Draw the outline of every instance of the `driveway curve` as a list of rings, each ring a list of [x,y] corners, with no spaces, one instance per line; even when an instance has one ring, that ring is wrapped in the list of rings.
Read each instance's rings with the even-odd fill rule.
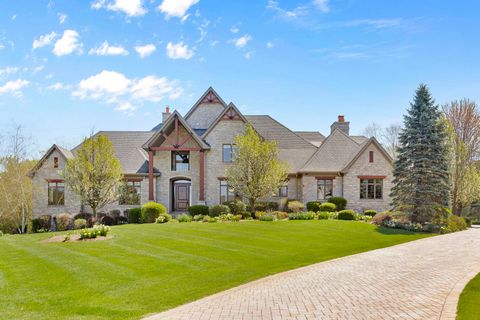
[[[267,277],[184,305],[146,318],[150,320],[167,319],[171,320],[280,319],[424,319],[455,319],[456,308],[458,297],[466,283],[480,271],[480,229],[473,228],[465,231],[423,239],[391,247],[371,251],[324,262]]]

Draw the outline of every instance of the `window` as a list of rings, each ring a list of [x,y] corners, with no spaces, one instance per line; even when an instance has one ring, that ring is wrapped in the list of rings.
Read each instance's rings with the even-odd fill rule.
[[[223,162],[229,163],[235,161],[237,154],[237,146],[233,144],[224,144],[223,147],[223,153],[222,151],[223,158]]]
[[[141,183],[140,181],[126,181],[124,185],[122,186],[121,187],[120,191],[119,204],[122,205],[140,205],[140,201]]]
[[[235,200],[236,196],[234,190],[231,186],[229,186],[226,180],[221,180],[220,183],[220,202],[221,204],[228,201],[232,201]]]
[[[58,157],[54,157],[54,168],[58,168],[59,164],[58,159]]]
[[[360,199],[382,199],[383,197],[383,179],[360,179]]]
[[[333,180],[331,179],[320,179],[318,180],[317,181],[317,199],[320,200],[324,200],[332,196],[333,194]]]
[[[374,162],[374,153],[375,152],[371,151],[369,153],[369,162],[372,163]]]
[[[172,171],[189,171],[189,161],[190,153],[187,151],[172,151]]]
[[[64,205],[64,195],[65,185],[63,181],[50,181],[52,182],[48,182],[48,205]]]
[[[279,187],[278,192],[278,197],[288,197],[288,182],[285,182]]]

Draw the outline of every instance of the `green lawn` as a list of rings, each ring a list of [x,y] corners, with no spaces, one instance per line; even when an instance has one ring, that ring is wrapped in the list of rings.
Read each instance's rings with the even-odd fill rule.
[[[203,223],[127,225],[112,228],[113,240],[82,243],[40,243],[53,234],[40,234],[0,237],[0,319],[135,319],[147,314],[162,311],[216,292],[268,275],[321,261],[423,238],[427,234],[415,234],[399,230],[381,229],[369,224],[358,222],[325,220],[319,221],[244,222],[207,224]]]
[[[470,281],[462,292],[457,309],[457,320],[474,320],[480,319],[480,273],[475,278]]]

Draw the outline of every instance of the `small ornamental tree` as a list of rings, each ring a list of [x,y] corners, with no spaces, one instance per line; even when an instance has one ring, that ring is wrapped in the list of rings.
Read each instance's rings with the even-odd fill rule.
[[[244,135],[237,136],[235,140],[237,147],[237,155],[236,160],[232,166],[227,169],[226,176],[229,185],[234,188],[235,192],[248,199],[251,210],[254,210],[256,201],[261,198],[268,197],[275,193],[281,183],[287,178],[288,172],[288,164],[281,162],[278,158],[278,149],[275,141],[268,141],[261,138],[250,124],[246,124]]]
[[[438,108],[425,85],[421,85],[417,90],[413,102],[404,118],[404,128],[400,134],[399,139],[400,144],[397,157],[394,166],[394,185],[392,189],[393,206],[398,210],[403,210],[410,213],[413,222],[423,222],[428,221],[435,217],[436,211],[439,207],[446,207],[449,203],[450,188],[449,181],[450,160],[447,133],[444,122]]]
[[[94,218],[97,219],[97,209],[101,208],[108,204],[118,200],[120,186],[122,185],[123,175],[120,161],[115,157],[113,145],[107,136],[101,134],[86,139],[77,151],[75,158],[69,159],[63,171],[63,176],[67,185],[74,193],[78,195],[82,203],[89,205],[92,209]]]

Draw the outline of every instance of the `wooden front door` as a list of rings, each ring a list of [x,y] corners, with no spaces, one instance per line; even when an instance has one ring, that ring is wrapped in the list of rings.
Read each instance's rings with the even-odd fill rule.
[[[174,185],[175,190],[174,195],[174,210],[177,211],[185,211],[187,210],[189,206],[190,194],[190,184],[184,183],[177,183]]]

